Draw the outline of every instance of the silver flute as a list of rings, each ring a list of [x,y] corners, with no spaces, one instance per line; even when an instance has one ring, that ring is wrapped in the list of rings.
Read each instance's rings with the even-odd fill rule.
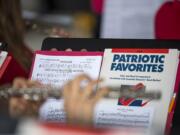
[[[0,88],[0,99],[5,98],[3,99],[8,99],[11,97],[22,97],[27,100],[33,101],[37,101],[44,100],[48,98],[54,98],[58,99],[63,98],[63,92],[62,94],[63,89],[62,88],[58,89],[54,88],[19,88],[17,89],[9,87],[10,88]],[[124,98],[129,99],[127,98],[132,98],[137,99],[135,98],[154,100],[160,100],[161,98],[161,93],[159,90],[149,91],[148,92],[142,91],[135,91],[131,89],[123,90],[117,87],[108,87],[109,91],[107,94],[104,98],[112,99],[116,99],[124,97]],[[91,97],[92,96],[95,94],[96,94],[96,90],[92,93]]]

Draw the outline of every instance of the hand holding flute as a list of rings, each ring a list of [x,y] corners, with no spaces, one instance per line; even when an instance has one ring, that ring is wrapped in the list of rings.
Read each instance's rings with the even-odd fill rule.
[[[66,84],[64,85],[63,90],[61,90],[62,94],[64,98],[64,106],[67,117],[67,122],[70,123],[74,123],[78,121],[78,123],[87,123],[92,120],[92,116],[95,104],[96,104],[99,99],[100,99],[108,93],[108,89],[106,88],[101,88],[97,90],[96,94],[92,94],[94,86],[100,81],[98,80],[93,80],[86,75],[80,75]],[[36,101],[32,100],[27,100],[22,96],[13,96],[15,97],[10,97],[9,107],[10,113],[12,117],[17,117],[30,116],[37,117],[39,108],[44,101],[45,100],[40,100]],[[44,87],[43,85],[36,81],[32,81],[21,78],[18,78],[14,80],[13,84],[13,88],[22,90],[20,89],[36,88],[43,89]],[[83,87],[79,86],[84,80],[88,80],[88,83]]]
[[[16,117],[28,116],[32,116],[37,117],[39,108],[44,101],[49,97],[60,98],[64,97],[64,107],[66,112],[67,118],[67,123],[73,123],[78,122],[83,124],[92,123],[92,116],[94,108],[96,104],[101,98],[105,97],[113,99],[117,99],[121,97],[130,98],[144,98],[152,100],[160,99],[161,93],[157,91],[147,92],[143,91],[137,92],[131,89],[124,91],[120,90],[120,88],[112,87],[113,88],[106,87],[100,88],[97,90],[93,90],[100,81],[101,80],[93,80],[86,75],[79,75],[75,79],[71,80],[67,83],[61,89],[57,89],[43,85],[36,81],[32,81],[21,78],[15,79],[13,83],[13,88],[8,89],[6,92],[0,91],[0,97],[3,95],[8,98],[10,97],[9,108],[11,116]],[[88,83],[82,87],[82,83],[85,79]]]

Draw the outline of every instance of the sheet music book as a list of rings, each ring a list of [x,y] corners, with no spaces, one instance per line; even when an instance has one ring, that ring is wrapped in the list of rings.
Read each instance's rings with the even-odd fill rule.
[[[163,0],[105,0],[104,9],[102,20],[101,35],[102,38],[120,38],[125,39],[123,38],[136,39],[154,39],[154,18],[156,13],[160,6],[163,2]]]
[[[104,53],[102,66],[100,76],[104,81],[103,85],[114,86],[118,87],[118,85],[120,89],[129,89],[145,91],[161,91],[161,99],[157,100],[143,99],[140,97],[136,99],[129,99],[121,98],[117,100],[106,101],[102,101],[97,105],[95,113],[96,126],[110,126],[140,128],[155,131],[155,133],[159,135],[164,134],[169,111],[169,107],[172,98],[174,94],[174,88],[176,80],[176,77],[179,60],[179,51],[176,49],[106,49]]]
[[[76,76],[84,73],[88,75],[93,79],[98,79],[100,71],[101,64],[103,52],[72,52],[50,51],[36,51],[35,54],[34,61],[32,67],[32,71],[30,77],[33,80],[37,80],[43,83],[44,84],[50,85],[54,87],[62,87],[67,81],[72,79]],[[63,108],[63,100],[49,99],[42,106],[40,110],[40,118],[41,120],[54,121],[59,121],[64,122],[65,120],[65,114]]]
[[[103,53],[95,52],[81,52],[37,51],[35,54],[34,62],[32,68],[31,79],[40,81],[45,84],[51,84],[56,87],[61,87],[67,80],[71,79],[78,74],[85,73],[89,74],[94,79],[99,77],[99,73],[101,71],[100,76],[104,81],[104,85],[116,87],[119,86],[120,89],[139,89],[146,92],[153,90],[161,91],[162,95],[161,100],[154,100],[138,98],[139,99],[123,99],[123,98],[116,100],[103,100],[99,102],[95,108],[94,115],[94,123],[96,127],[116,127],[121,128],[127,127],[144,129],[148,131],[152,130],[159,134],[164,134],[166,122],[171,122],[173,115],[168,116],[172,112],[168,112],[174,92],[174,88],[176,80],[177,69],[179,61],[179,51],[175,49],[106,49],[103,57]],[[43,105],[40,110],[40,120],[45,121],[56,121],[65,122],[65,116],[63,99],[59,100],[53,99],[48,99]],[[102,68],[101,65],[102,57],[103,59]]]
[[[12,84],[12,83],[14,79],[14,78],[22,76],[21,77],[27,78],[28,76],[28,74],[16,60],[11,53],[9,53],[5,51],[0,51],[0,85],[8,84]],[[6,48],[6,45],[2,46],[1,45],[2,49]]]

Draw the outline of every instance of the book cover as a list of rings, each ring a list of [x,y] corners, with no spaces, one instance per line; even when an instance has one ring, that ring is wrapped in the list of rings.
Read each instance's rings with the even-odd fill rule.
[[[153,92],[160,92],[162,96],[158,99],[144,98],[140,97],[136,98],[126,98],[122,97],[117,100],[106,100],[99,102],[96,108],[94,116],[96,126],[111,126],[137,128],[154,131],[157,135],[164,134],[168,114],[168,110],[171,99],[173,97],[176,75],[178,64],[178,58],[179,54],[178,50],[174,49],[106,49],[104,53],[103,61],[100,76],[104,81],[104,85],[108,86],[119,87],[119,90],[131,90],[137,92],[146,92],[144,93]]]

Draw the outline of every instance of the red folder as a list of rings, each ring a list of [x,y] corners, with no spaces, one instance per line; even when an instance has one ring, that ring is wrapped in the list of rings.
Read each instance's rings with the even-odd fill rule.
[[[12,55],[9,54],[6,58],[1,68],[0,69],[0,85],[6,84],[8,83],[12,83],[14,78],[17,77],[23,77],[27,78],[28,76],[28,74],[19,64],[12,56]]]

